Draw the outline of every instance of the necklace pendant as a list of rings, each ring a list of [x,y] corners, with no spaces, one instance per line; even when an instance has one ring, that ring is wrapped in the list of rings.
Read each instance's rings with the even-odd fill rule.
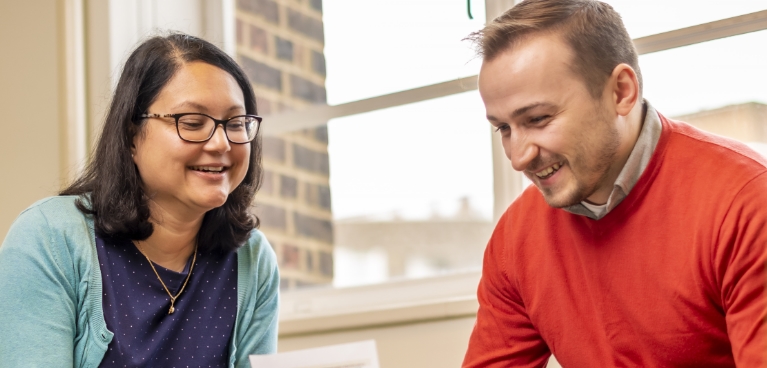
[[[171,305],[169,309],[168,315],[169,313],[169,315],[174,313],[175,309],[173,305]]]

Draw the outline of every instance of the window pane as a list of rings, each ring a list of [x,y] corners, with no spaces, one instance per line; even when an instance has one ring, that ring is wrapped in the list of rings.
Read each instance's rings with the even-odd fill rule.
[[[471,1],[473,20],[469,20],[466,0],[335,0],[323,2],[323,17],[326,41],[324,50],[327,61],[327,76],[328,104],[336,104],[423,86],[479,73],[479,64],[469,43],[461,40],[470,33],[483,27],[485,18],[484,1],[480,0]]]
[[[399,277],[421,277],[480,267],[483,250],[492,229],[492,164],[490,150],[490,126],[484,118],[484,108],[478,94],[474,91],[452,96],[334,120],[329,123],[330,184],[332,189],[335,230],[334,256],[335,268],[334,285],[341,286],[381,281]]]
[[[641,56],[639,61],[644,79],[645,96],[659,111],[667,116],[673,116],[692,113],[730,105],[751,102],[767,103],[767,90],[763,87],[767,79],[767,49],[759,45],[767,45],[767,30],[693,45]]]
[[[725,1],[719,0],[632,0],[603,0],[613,6],[621,15],[628,31],[632,38],[636,38],[678,29],[767,9],[767,0],[729,0]]]

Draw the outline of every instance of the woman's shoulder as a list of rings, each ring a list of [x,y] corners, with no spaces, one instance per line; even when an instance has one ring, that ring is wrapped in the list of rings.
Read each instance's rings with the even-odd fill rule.
[[[22,222],[31,225],[43,225],[49,228],[66,228],[74,224],[82,224],[87,221],[86,216],[77,208],[76,203],[79,196],[53,196],[39,200],[23,211],[17,219],[17,222]]]
[[[255,262],[262,261],[269,262],[273,261],[276,265],[276,255],[271,245],[264,234],[258,229],[253,229],[250,233],[249,237],[245,244],[239,248],[237,252],[240,257],[245,257]]]
[[[76,197],[61,196],[44,198],[36,202],[21,213],[11,226],[0,248],[25,260],[35,260],[36,264],[51,267],[56,264],[66,270],[73,271],[72,264],[89,264],[91,247],[82,246],[89,243],[92,236],[92,221],[78,210],[75,204]],[[20,263],[18,259],[11,263]],[[21,263],[17,267],[26,267]],[[75,277],[70,272],[69,277]]]
[[[239,248],[237,252],[238,260],[238,272],[240,280],[245,283],[238,286],[246,290],[251,290],[255,285],[259,285],[258,290],[262,285],[273,284],[279,285],[279,273],[277,259],[276,255],[272,247],[263,233],[257,229],[253,229],[250,234],[249,238],[244,245]]]

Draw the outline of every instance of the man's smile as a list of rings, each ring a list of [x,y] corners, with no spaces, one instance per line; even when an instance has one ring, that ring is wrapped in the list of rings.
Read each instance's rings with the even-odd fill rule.
[[[558,162],[541,170],[534,173],[534,175],[541,179],[545,179],[551,176],[564,165],[563,164]]]

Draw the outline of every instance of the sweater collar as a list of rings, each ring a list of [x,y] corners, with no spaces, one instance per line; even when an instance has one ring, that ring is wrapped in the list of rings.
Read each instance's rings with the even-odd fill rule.
[[[654,152],[660,138],[662,130],[662,124],[658,113],[646,99],[644,102],[645,116],[640,134],[628,159],[615,182],[611,193],[606,204],[606,209],[598,215],[593,212],[581,203],[562,208],[571,213],[585,216],[597,220],[603,217],[609,213],[623,201],[635,185],[646,168]]]

